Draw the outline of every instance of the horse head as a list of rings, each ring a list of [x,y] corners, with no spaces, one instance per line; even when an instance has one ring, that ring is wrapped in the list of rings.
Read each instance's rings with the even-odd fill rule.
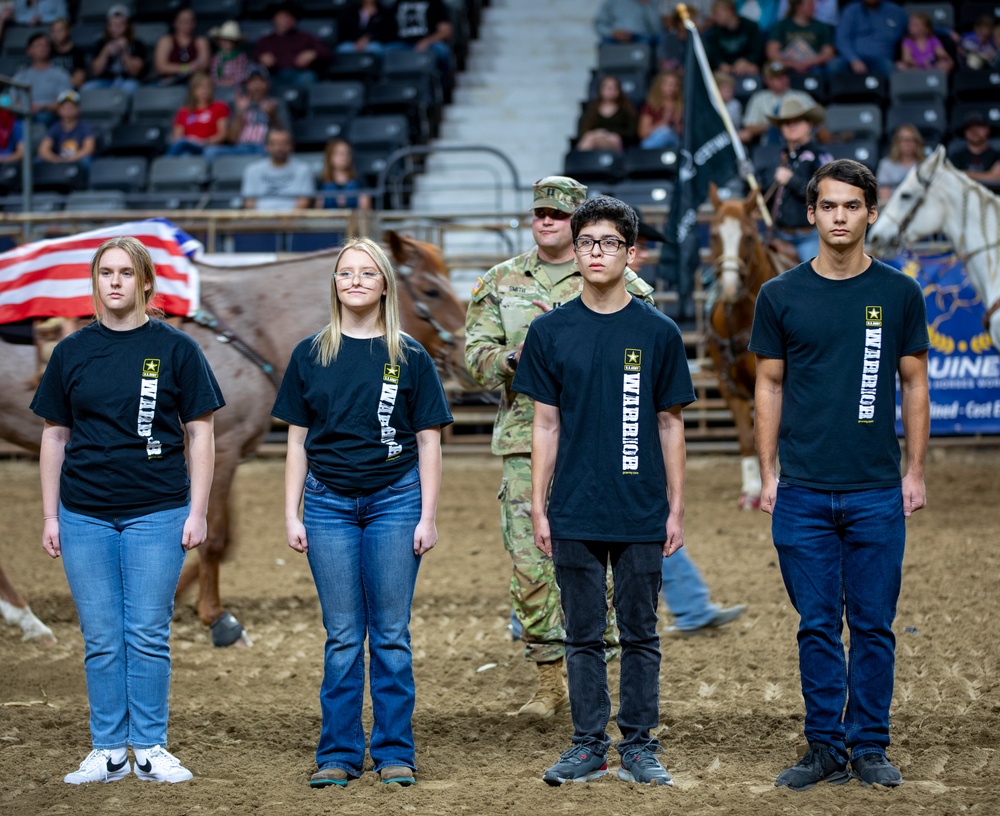
[[[388,229],[383,237],[393,259],[399,282],[400,317],[405,330],[423,346],[435,361],[445,379],[454,378],[462,388],[480,388],[469,375],[464,363],[465,310],[450,283],[446,265],[438,248]]]
[[[946,202],[938,195],[943,181],[947,175],[958,175],[958,171],[947,160],[944,146],[940,145],[922,161],[910,169],[887,203],[880,208],[878,219],[868,232],[867,241],[869,249],[876,255],[883,256],[895,254],[904,245],[940,231],[948,213]]]
[[[760,260],[754,256],[762,249],[753,215],[756,205],[756,199],[753,193],[743,200],[722,199],[715,184],[710,182],[709,198],[715,212],[710,227],[710,245],[713,261],[717,274],[719,298],[726,303],[735,303],[747,289],[751,269]]]

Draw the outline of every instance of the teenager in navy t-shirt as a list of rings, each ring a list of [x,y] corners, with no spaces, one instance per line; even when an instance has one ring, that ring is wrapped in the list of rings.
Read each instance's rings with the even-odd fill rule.
[[[412,718],[415,696],[408,624],[420,557],[435,545],[437,536],[435,517],[441,475],[440,428],[453,421],[434,364],[423,347],[400,331],[396,279],[386,253],[370,239],[355,239],[344,246],[333,269],[331,324],[295,349],[271,413],[289,424],[285,487],[286,534],[290,548],[307,554],[321,604],[327,636],[321,698],[322,726],[316,753],[318,771],[311,776],[311,787],[343,786],[363,773],[366,744],[362,724],[366,636],[370,654],[370,690],[374,719],[369,751],[382,783],[413,784],[416,766]],[[305,493],[302,521],[298,514]]]
[[[92,751],[64,781],[71,784],[117,781],[131,772],[126,746],[133,746],[136,774],[141,780],[181,782],[193,776],[166,748],[170,667],[169,637],[174,597],[186,551],[202,544],[207,536],[207,507],[214,466],[213,412],[224,405],[220,389],[196,341],[146,313],[155,292],[155,269],[148,250],[134,237],[116,237],[104,242],[93,257],[91,275],[97,320],[57,344],[30,408],[45,420],[40,457],[44,522],[43,547],[54,558],[61,555],[84,637]]]
[[[620,778],[645,784],[671,785],[671,778],[655,756],[661,748],[650,733],[658,724],[660,654],[656,612],[662,560],[683,545],[685,445],[681,409],[695,398],[680,332],[670,319],[630,295],[623,284],[626,265],[634,259],[639,218],[631,207],[613,198],[599,196],[584,203],[574,213],[571,224],[577,263],[585,280],[581,296],[531,322],[512,387],[535,400],[532,454],[532,512],[536,546],[553,558],[565,616],[568,681],[574,729],[572,745],[542,777],[550,785],[594,779],[606,773],[610,708],[603,637],[607,607],[605,590],[607,565],[612,565],[615,589],[614,601],[622,643],[620,701],[617,720],[623,738],[616,747],[621,757]]]

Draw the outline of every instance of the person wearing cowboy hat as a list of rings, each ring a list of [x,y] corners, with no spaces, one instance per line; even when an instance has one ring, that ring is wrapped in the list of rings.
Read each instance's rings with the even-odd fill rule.
[[[795,97],[784,99],[775,114],[768,114],[766,118],[781,131],[782,148],[770,164],[760,169],[761,185],[768,193],[776,237],[793,245],[801,262],[810,261],[819,251],[819,239],[816,231],[806,217],[806,187],[814,172],[833,158],[821,149],[814,139],[814,130],[825,120],[825,109],[814,103],[810,105]]]
[[[996,184],[1000,179],[1000,152],[989,143],[990,125],[980,112],[972,112],[965,117],[960,130],[966,143],[951,152],[950,158],[955,167],[963,171],[971,178],[981,183]]]
[[[238,87],[244,83],[250,75],[253,64],[243,46],[245,39],[238,21],[228,20],[220,26],[212,28],[208,35],[216,42],[218,49],[211,59],[209,73],[217,87]]]

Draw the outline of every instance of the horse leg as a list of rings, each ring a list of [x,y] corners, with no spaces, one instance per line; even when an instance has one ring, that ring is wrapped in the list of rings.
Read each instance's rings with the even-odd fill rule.
[[[738,444],[741,457],[742,485],[738,505],[739,509],[758,509],[760,504],[761,480],[758,459],[756,453],[750,402],[742,395],[734,392],[724,378],[720,378],[720,392],[732,414],[737,433]],[[730,373],[736,373],[731,366]]]
[[[51,629],[39,620],[33,613],[23,597],[9,580],[2,566],[0,566],[0,611],[6,623],[19,626],[23,633],[23,641],[34,640],[43,644],[53,644],[56,640]]]
[[[213,645],[220,647],[233,645],[252,646],[252,641],[236,618],[221,606],[219,587],[219,569],[229,543],[229,495],[239,455],[226,456],[217,452],[216,464],[208,511],[208,538],[200,548],[198,567],[199,585],[198,614],[202,623],[210,627]]]

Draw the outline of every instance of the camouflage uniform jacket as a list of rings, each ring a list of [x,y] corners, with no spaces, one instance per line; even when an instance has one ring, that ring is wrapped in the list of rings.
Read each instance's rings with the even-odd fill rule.
[[[583,287],[583,278],[574,262],[570,265],[550,265],[539,259],[537,247],[526,253],[495,266],[477,281],[467,313],[465,358],[466,364],[476,381],[490,389],[502,386],[501,401],[493,431],[492,450],[495,455],[530,454],[534,401],[510,390],[514,374],[505,358],[524,341],[530,321],[542,312],[532,301],[536,300],[555,307],[579,295]],[[626,286],[631,293],[652,304],[652,288],[630,270],[626,270]]]

